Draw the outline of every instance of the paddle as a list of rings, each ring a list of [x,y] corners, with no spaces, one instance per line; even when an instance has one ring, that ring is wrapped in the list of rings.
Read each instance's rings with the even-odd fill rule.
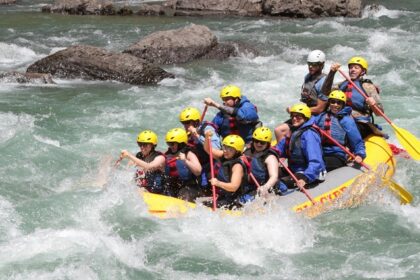
[[[420,141],[412,134],[406,130],[398,127],[375,105],[374,106],[380,115],[389,123],[396,133],[397,139],[412,158],[416,160],[420,160]],[[350,78],[347,74],[345,74],[342,70],[338,69],[339,73],[362,95],[366,100],[368,97]]]
[[[390,186],[391,189],[400,196],[400,200],[402,204],[412,203],[410,202],[414,199],[413,198],[412,194],[392,180],[390,180],[391,185]],[[356,156],[327,133],[319,127],[315,125],[312,126],[319,131],[322,135],[326,137],[345,152],[347,154],[352,158],[354,159]],[[366,169],[371,170],[371,169],[368,165],[361,161],[361,165],[366,168]]]
[[[210,134],[207,138],[209,147],[210,169],[211,177],[212,180],[214,177],[214,169],[213,158],[212,149],[211,136]],[[217,201],[216,188],[212,183],[212,187],[213,205],[213,211],[217,210],[216,209]],[[206,106],[202,116],[204,115],[207,109],[207,104]]]
[[[205,106],[201,115],[200,122],[201,123],[203,121],[207,111],[208,107],[208,105],[205,105]]]
[[[281,165],[282,165],[284,169],[288,172],[291,177],[292,177],[296,184],[299,188],[307,197],[312,203],[314,206],[315,204],[315,202],[304,187],[300,187],[298,183],[298,179],[293,173],[280,158],[279,161]]]

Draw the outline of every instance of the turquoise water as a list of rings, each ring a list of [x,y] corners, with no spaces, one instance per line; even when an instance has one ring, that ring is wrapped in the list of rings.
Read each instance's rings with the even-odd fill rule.
[[[420,137],[420,96],[418,92],[420,67],[420,12],[416,1],[405,1],[404,7],[388,1],[375,12],[366,12],[361,19],[345,19],[291,20],[239,18],[190,18],[88,17],[50,15],[36,12],[44,1],[25,1],[19,7],[0,7],[0,71],[25,70],[28,65],[50,53],[74,44],[90,44],[118,52],[151,32],[181,27],[191,23],[204,24],[210,27],[221,41],[240,40],[257,47],[261,52],[261,56],[232,58],[223,62],[213,61],[197,61],[183,65],[165,66],[165,70],[174,73],[178,78],[165,80],[156,86],[141,87],[112,82],[88,82],[80,80],[56,80],[57,85],[22,85],[0,82],[0,279],[344,279],[419,279],[420,248],[419,163],[398,157],[398,168],[395,180],[413,193],[416,198],[411,206],[401,206],[391,195],[371,196],[362,207],[331,212],[310,221],[279,206],[261,215],[250,215],[242,218],[220,217],[199,209],[186,218],[174,220],[158,220],[149,216],[145,206],[137,195],[130,168],[111,169],[121,149],[138,150],[134,139],[140,130],[154,128],[161,140],[168,129],[179,126],[177,115],[187,105],[203,109],[202,99],[209,96],[217,99],[219,90],[228,83],[237,84],[249,98],[257,104],[262,121],[271,128],[287,118],[284,108],[297,101],[300,86],[306,70],[305,57],[311,49],[323,49],[327,55],[327,68],[334,60],[345,64],[348,58],[356,54],[365,56],[370,63],[369,77],[382,88],[381,94],[387,115],[399,125]],[[394,133],[383,119],[376,119],[390,135],[390,143],[399,144]],[[217,112],[209,109],[207,119]],[[158,146],[162,151],[165,147],[162,140]]]

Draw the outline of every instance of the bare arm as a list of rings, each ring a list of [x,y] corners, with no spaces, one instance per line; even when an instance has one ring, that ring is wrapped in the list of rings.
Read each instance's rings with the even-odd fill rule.
[[[376,115],[380,115],[379,110],[382,112],[384,112],[383,107],[380,101],[380,97],[376,88],[373,84],[369,83],[363,83],[363,88],[368,96],[368,99],[367,97],[366,102],[375,114]]]
[[[327,105],[327,101],[322,101],[324,100],[317,99],[317,105],[313,107],[310,107],[310,109],[312,113],[312,114],[317,115],[321,113],[326,109]]]
[[[264,184],[264,188],[265,187],[268,189],[272,187],[276,184],[278,180],[278,176],[279,164],[277,159],[274,155],[270,155],[266,158],[265,163],[266,164],[268,171],[269,177],[268,181]]]
[[[326,78],[325,79],[321,89],[321,92],[326,96],[330,95],[329,94],[332,90],[334,78],[337,71],[341,66],[339,63],[333,63],[330,68],[330,70]]]
[[[209,145],[211,145],[211,138],[213,134],[214,133],[210,130],[206,130],[208,131],[205,131],[205,141],[203,146],[205,151],[209,154]],[[215,149],[212,145],[212,154],[215,159],[219,159],[223,157],[223,150],[220,150],[216,148]]]
[[[121,158],[128,158],[138,166],[142,168],[145,171],[163,170],[165,165],[165,157],[161,155],[157,156],[153,161],[149,163],[139,159],[135,156],[126,150],[122,150],[121,153]]]
[[[192,152],[188,152],[185,159],[185,162],[188,167],[195,176],[199,176],[200,175],[202,171],[202,167],[196,155]]]
[[[232,173],[230,182],[222,182],[215,178],[210,179],[211,184],[215,186],[223,189],[229,192],[236,192],[239,188],[241,184],[242,178],[244,174],[244,171],[242,165],[238,163],[234,165],[232,169]]]

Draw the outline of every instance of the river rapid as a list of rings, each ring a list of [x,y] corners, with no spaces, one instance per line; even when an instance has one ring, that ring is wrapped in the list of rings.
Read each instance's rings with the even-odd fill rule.
[[[202,98],[211,97],[217,100],[220,89],[230,83],[240,86],[244,94],[257,105],[261,120],[271,128],[288,118],[284,108],[298,101],[300,87],[307,69],[305,60],[309,50],[320,49],[327,54],[326,71],[334,60],[344,65],[352,55],[363,55],[369,62],[369,78],[379,85],[386,114],[399,126],[420,137],[420,35],[420,8],[417,1],[404,1],[403,6],[392,1],[384,1],[375,12],[366,10],[361,19],[334,18],[305,20],[268,18],[119,17],[71,16],[43,14],[39,12],[41,5],[48,1],[20,1],[21,5],[0,7],[0,71],[24,71],[31,63],[56,51],[75,44],[89,44],[118,52],[152,32],[182,27],[191,23],[207,25],[221,41],[238,40],[246,42],[260,49],[261,53],[257,58],[244,55],[224,61],[203,60],[163,68],[176,75],[176,79],[167,79],[154,86],[134,86],[111,81],[56,80],[54,85],[0,83],[0,279],[419,279],[420,249],[420,185],[419,164],[413,160],[397,157],[396,181],[415,195],[413,205],[401,206],[391,194],[371,195],[361,207],[330,212],[311,220],[278,206],[259,215],[251,214],[241,218],[219,216],[200,208],[183,219],[160,220],[149,216],[132,179],[133,169],[124,165],[116,170],[111,167],[122,148],[137,152],[136,137],[141,130],[154,129],[161,139],[157,149],[165,150],[164,135],[171,128],[179,126],[178,114],[186,105],[204,109]],[[380,117],[377,121],[390,136],[389,142],[399,145],[392,128]],[[207,120],[217,112],[213,109],[208,109]],[[337,73],[336,82],[342,80]]]

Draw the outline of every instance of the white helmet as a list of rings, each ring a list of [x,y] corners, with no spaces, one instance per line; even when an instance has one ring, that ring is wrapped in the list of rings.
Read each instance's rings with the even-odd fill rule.
[[[325,53],[320,50],[315,50],[311,52],[310,52],[307,58],[307,62],[314,63],[319,62],[324,63],[326,59]]]

